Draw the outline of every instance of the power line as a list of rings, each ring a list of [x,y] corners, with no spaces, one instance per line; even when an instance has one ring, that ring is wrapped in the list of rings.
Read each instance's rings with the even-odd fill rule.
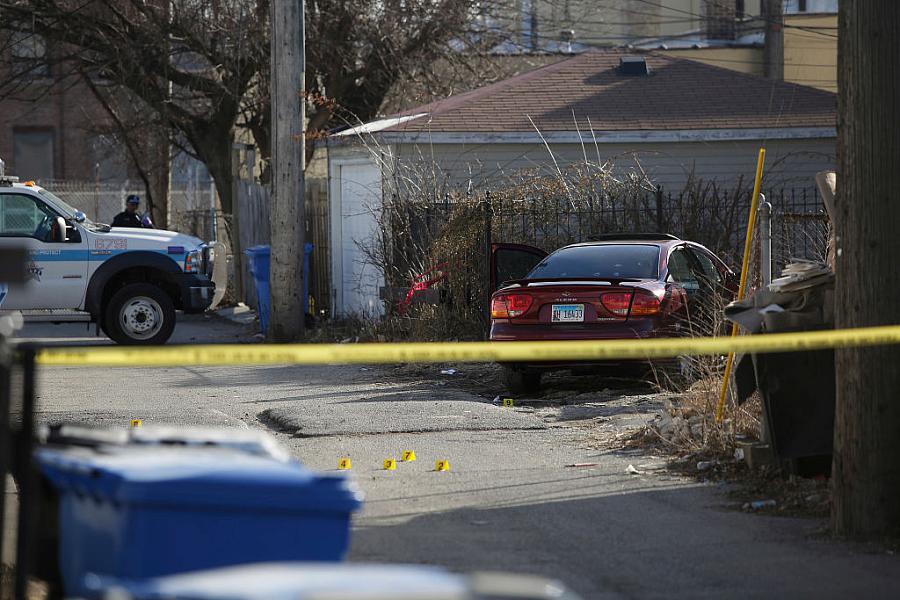
[[[835,39],[839,36],[820,32],[816,30],[804,26],[785,24],[783,20],[779,21],[774,20],[762,15],[748,15],[748,20],[760,20],[766,23],[776,24],[786,28],[798,29],[807,31]],[[713,18],[707,16],[666,6],[657,2],[650,0],[633,0],[645,4],[688,15],[695,17],[701,20],[710,20]],[[706,0],[711,3],[720,8],[731,8],[713,0]]]

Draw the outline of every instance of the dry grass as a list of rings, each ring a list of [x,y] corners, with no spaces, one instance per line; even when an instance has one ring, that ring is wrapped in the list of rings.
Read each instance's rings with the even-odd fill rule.
[[[708,374],[691,385],[667,405],[669,420],[662,420],[670,424],[666,432],[669,441],[678,452],[718,457],[732,457],[738,440],[759,437],[761,410],[758,398],[753,398],[739,407],[733,402],[727,403],[724,417],[720,422],[716,421],[716,410],[722,383],[721,374]]]
[[[697,357],[681,357],[680,372],[674,376],[669,373],[657,371],[657,385],[677,393],[666,404],[665,411],[643,436],[649,439],[656,437],[675,454],[704,457],[711,459],[724,459],[733,457],[739,440],[759,438],[761,417],[761,405],[757,393],[740,406],[734,401],[733,389],[727,390],[725,408],[721,421],[715,420],[722,387],[726,360],[724,356],[701,356]],[[724,320],[725,300],[720,296],[718,301],[701,312],[692,314],[689,322],[682,324],[693,337],[726,335],[730,333],[730,324]]]

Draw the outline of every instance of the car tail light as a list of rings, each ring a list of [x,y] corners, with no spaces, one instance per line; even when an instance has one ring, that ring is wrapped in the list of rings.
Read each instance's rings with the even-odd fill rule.
[[[624,317],[631,316],[635,317],[640,316],[646,316],[658,314],[660,309],[660,303],[656,296],[648,293],[637,291],[635,292],[610,292],[602,294],[600,299],[603,306],[611,313],[617,316]]]
[[[631,302],[632,292],[609,292],[601,295],[600,299],[602,304],[606,310],[615,315],[623,317],[627,316]]]
[[[647,316],[659,314],[660,309],[660,300],[654,295],[647,293],[636,292],[632,303],[630,316]]]
[[[520,294],[504,294],[493,297],[491,303],[491,318],[514,318],[522,315],[530,308],[533,302],[532,295],[518,293]]]

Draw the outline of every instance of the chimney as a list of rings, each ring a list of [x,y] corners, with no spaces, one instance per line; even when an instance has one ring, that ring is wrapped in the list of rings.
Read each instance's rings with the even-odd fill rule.
[[[736,36],[736,8],[737,0],[704,0],[702,13],[703,15],[705,37],[708,39],[721,40],[734,40]]]
[[[575,31],[572,29],[565,30],[560,30],[560,46],[561,52],[570,54],[573,53],[573,43],[575,39]]]

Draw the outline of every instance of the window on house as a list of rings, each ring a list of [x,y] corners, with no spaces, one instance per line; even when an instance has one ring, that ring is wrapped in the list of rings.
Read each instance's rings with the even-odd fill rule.
[[[786,0],[784,6],[784,11],[786,14],[795,13],[836,13],[838,9],[838,0]]]
[[[723,40],[734,40],[736,36],[736,4],[728,6],[715,0],[705,0],[703,7],[703,19],[705,23],[705,34],[708,39]]]
[[[27,32],[16,32],[12,35],[11,44],[12,67],[15,74],[22,77],[37,78],[45,78],[50,76],[50,67],[47,61],[47,49],[45,39],[36,34]]]
[[[15,129],[13,133],[13,156],[16,174],[22,179],[35,180],[46,180],[53,179],[55,175],[54,146],[54,133],[52,129],[38,130],[23,130]]]

